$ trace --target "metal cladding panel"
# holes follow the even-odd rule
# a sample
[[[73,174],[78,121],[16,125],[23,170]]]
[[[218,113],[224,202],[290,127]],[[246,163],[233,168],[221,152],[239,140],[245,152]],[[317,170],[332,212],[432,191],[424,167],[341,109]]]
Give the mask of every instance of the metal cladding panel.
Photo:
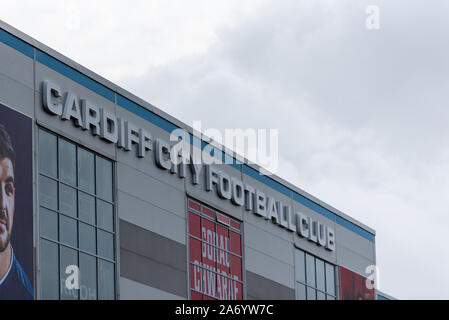
[[[259,229],[281,238],[292,243],[293,241],[293,233],[265,218],[257,215],[252,212],[254,211],[248,211],[244,210],[244,221],[251,224]],[[292,206],[292,202],[291,198],[281,193],[276,191],[264,184],[244,174],[243,179],[244,183],[263,192],[265,195],[275,199],[277,201],[282,201],[282,204]]]
[[[10,78],[4,74],[0,74],[0,102],[30,117],[34,118],[34,91],[28,87],[19,82],[14,81]]]
[[[265,254],[286,264],[293,266],[294,264],[294,254],[293,247],[291,241],[287,241],[268,232],[262,230],[251,224],[246,224],[244,230],[244,236],[246,248],[251,248],[257,251]]]
[[[290,288],[294,288],[294,264],[293,233],[270,220],[265,219],[265,217],[259,216],[250,211],[244,210],[244,216],[245,226],[244,230],[245,236],[246,264],[248,270],[261,276],[272,280]],[[292,202],[291,198],[246,175],[243,175],[243,182],[264,193],[266,197],[271,197],[276,201],[280,201],[285,205],[291,206]]]
[[[119,218],[148,230],[159,234],[167,238],[185,245],[186,243],[186,236],[185,215],[181,216],[156,206],[153,204],[135,197],[123,191],[119,191],[117,201]]]
[[[155,156],[156,155],[154,142],[157,138],[162,139],[167,142],[169,142],[169,133],[117,105],[117,117],[130,122],[137,127],[141,128],[151,134],[153,141],[152,145],[153,150],[147,150],[144,158],[139,158],[137,154],[137,149],[135,145],[133,146],[131,151],[125,151],[122,149],[117,150],[117,159],[118,161],[136,169],[145,174],[172,186],[180,191],[185,192],[185,184],[184,179],[179,178],[178,174],[172,174],[167,170],[159,168],[156,163]]]
[[[366,277],[370,275],[365,271],[367,271],[367,267],[375,264],[373,260],[368,259],[345,247],[340,247],[338,250],[337,257],[338,265],[346,268],[350,270]]]
[[[42,83],[46,80],[51,81],[59,86],[61,90],[64,94],[69,91],[76,95],[78,99],[85,99],[99,108],[103,108],[115,115],[115,104],[84,87],[39,63],[36,61],[36,111],[36,119],[41,124],[50,129],[62,134],[67,137],[74,140],[82,145],[92,149],[113,159],[116,159],[116,145],[104,141],[98,136],[94,136],[91,130],[85,130],[75,126],[74,122],[70,120],[62,120],[60,116],[52,115],[45,111],[43,107],[42,90]]]
[[[143,284],[129,279],[124,277],[120,277],[120,299],[123,300],[185,300],[185,297],[178,296],[168,292],[152,287]]]
[[[375,254],[375,244],[372,242],[344,228],[338,225],[337,225],[335,230],[336,234],[337,258],[341,248],[345,248],[364,258],[370,260],[371,264],[375,264],[376,259]],[[340,262],[340,259],[337,260]]]
[[[163,290],[182,297],[187,298],[187,272],[171,267],[152,259],[145,257],[133,252],[120,248],[120,255],[121,259],[120,268],[120,276],[130,279],[143,284]]]
[[[187,268],[186,261],[187,257],[186,246],[174,241],[168,239],[157,234],[122,220],[120,220],[120,254],[121,258],[120,269],[120,275],[127,278],[171,293],[183,297],[187,297]]]
[[[173,241],[155,233],[123,220],[120,220],[120,248],[130,251],[180,270],[185,272],[187,267],[185,262],[187,258],[186,246]]]
[[[0,102],[17,110],[31,117],[34,117],[34,100],[33,59],[12,48],[4,43],[0,42]],[[2,30],[0,30],[0,39],[2,35]]]
[[[295,246],[310,253],[331,263],[336,264],[337,260],[337,253],[338,247],[335,248],[335,251],[328,250],[321,246],[319,246],[315,243],[310,241],[307,239],[300,236],[295,231],[294,236],[294,240]],[[293,208],[293,212],[298,212],[304,214],[312,219],[321,223],[331,228],[335,231],[336,226],[335,222],[298,203],[299,202],[294,201]],[[340,238],[336,235],[335,241],[337,244],[340,242]]]
[[[124,192],[132,195],[137,198],[152,204],[160,208],[171,212],[181,217],[185,217],[185,193],[162,181],[158,180],[120,162],[117,165],[117,189]]]
[[[213,186],[213,190],[209,191],[206,191],[205,174],[206,169],[204,165],[200,167],[201,169],[199,180],[199,184],[196,185],[192,184],[192,172],[191,168],[187,168],[186,186],[186,190],[189,196],[202,201],[209,205],[213,206],[214,208],[222,211],[235,218],[239,220],[243,220],[243,208],[232,203],[231,200],[225,199],[220,198],[217,193],[216,185]],[[232,178],[235,178],[241,180],[241,173],[234,168],[228,165],[210,165],[217,170],[224,172]]]
[[[255,250],[250,247],[246,247],[245,257],[246,269],[247,270],[278,283],[287,287],[291,288],[295,288],[294,279],[294,266],[290,264],[281,261],[262,252]]]
[[[33,72],[33,59],[24,55],[12,48],[0,42],[0,74],[2,74],[14,81],[18,82],[30,89],[34,89]]]
[[[247,298],[250,300],[291,300],[295,299],[295,290],[284,286],[278,283],[254,273],[247,271]]]

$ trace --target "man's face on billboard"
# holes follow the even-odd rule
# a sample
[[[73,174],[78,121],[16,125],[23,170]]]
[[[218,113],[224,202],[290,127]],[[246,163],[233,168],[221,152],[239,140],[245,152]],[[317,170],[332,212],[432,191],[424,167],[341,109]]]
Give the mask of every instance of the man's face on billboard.
[[[14,170],[13,165],[11,159],[7,158],[0,158],[0,252],[2,252],[7,248],[11,238],[14,214],[15,204]]]

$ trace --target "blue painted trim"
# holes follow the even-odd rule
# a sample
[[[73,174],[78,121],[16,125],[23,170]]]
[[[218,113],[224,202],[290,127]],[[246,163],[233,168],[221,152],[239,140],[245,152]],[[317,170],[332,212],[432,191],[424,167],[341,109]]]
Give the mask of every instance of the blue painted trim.
[[[377,295],[377,300],[391,300],[386,297],[382,295],[378,294]]]
[[[291,195],[292,191],[288,188],[276,181],[265,175],[261,175],[258,171],[252,168],[245,164],[243,166],[243,173],[263,183],[282,194],[290,198],[291,198]]]
[[[34,47],[30,45],[22,40],[1,29],[0,30],[0,42],[1,42],[15,49],[32,59],[34,59]]]
[[[127,98],[117,93],[117,105],[118,105],[133,113],[150,122],[164,130],[168,132],[172,132],[174,130],[179,128],[167,120],[157,115],[151,111],[139,105]]]
[[[335,221],[335,214],[329,210],[325,208],[311,200],[296,192],[293,192],[293,199],[299,203],[311,209],[329,219],[333,221]]]
[[[37,61],[67,77],[72,80],[96,93],[114,103],[115,103],[115,92],[106,87],[76,70],[43,52],[37,49],[36,52],[36,61]]]
[[[114,92],[114,91],[67,65],[54,58],[36,48],[36,60],[48,67],[87,88],[114,103],[117,95],[117,105],[118,105],[135,114],[166,131],[171,132],[179,127],[123,96]],[[328,210],[314,202],[295,192],[278,182],[265,175],[261,175],[258,171],[244,164],[233,158],[231,166],[249,176],[261,182],[284,195],[290,198],[293,192],[293,199],[298,202],[324,216],[334,221],[338,224],[373,242],[374,242],[375,236],[364,229]],[[0,41],[24,54],[32,59],[34,58],[34,47],[0,28]],[[214,150],[210,153],[224,162],[230,156],[219,150]],[[190,141],[192,145],[198,146],[199,142],[190,133]],[[208,144],[201,140],[201,149],[203,150]]]
[[[336,223],[357,234],[361,236],[374,243],[375,241],[375,236],[371,233],[362,228],[347,220],[337,215],[335,215],[336,221]]]

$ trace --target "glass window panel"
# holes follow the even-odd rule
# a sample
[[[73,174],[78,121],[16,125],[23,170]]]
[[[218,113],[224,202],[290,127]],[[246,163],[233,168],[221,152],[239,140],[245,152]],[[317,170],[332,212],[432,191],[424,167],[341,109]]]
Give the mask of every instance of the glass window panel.
[[[73,247],[77,247],[77,221],[73,219],[60,215],[59,218],[59,237],[61,242],[71,246]]]
[[[96,189],[97,195],[101,198],[109,201],[113,201],[113,186],[112,188],[113,181],[113,177],[112,162],[100,157],[96,156]]]
[[[114,214],[113,193],[114,189],[113,178],[113,162],[101,157],[53,134],[39,130],[39,170],[43,174],[60,179],[61,183],[41,175],[39,177],[40,228],[41,236],[57,241],[73,248],[41,239],[41,283],[42,299],[115,299],[115,263],[94,257],[87,253],[98,254],[106,259],[115,260],[115,254],[114,231],[115,227]],[[79,265],[80,271],[80,289],[76,290],[67,288],[65,281],[69,275],[65,273],[68,265]],[[59,214],[46,208],[61,212]],[[95,224],[103,230],[97,230]],[[78,191],[76,186],[85,192]],[[76,220],[77,217],[86,223]],[[87,252],[82,253],[74,248]]]
[[[56,212],[51,211],[44,208],[40,208],[40,232],[41,236],[43,236],[57,241],[58,239],[58,216]]]
[[[97,225],[100,227],[112,232],[114,231],[114,219],[113,208],[112,204],[97,199]]]
[[[326,291],[328,294],[335,295],[335,270],[334,266],[327,263],[326,264]]]
[[[97,277],[96,258],[86,254],[80,253],[79,256],[80,278],[80,288],[79,292],[81,300],[93,300],[97,299]]]
[[[67,286],[66,281],[67,280],[69,285],[73,284],[73,277],[70,277],[70,279],[67,279],[69,276],[74,275],[73,270],[67,270],[67,266],[74,266],[78,267],[78,256],[77,251],[60,245],[60,299],[65,300],[78,300],[78,294],[79,290]]]
[[[77,216],[77,198],[76,189],[72,188],[60,183],[59,186],[59,202],[60,212],[70,216],[75,217]]]
[[[304,283],[305,283],[305,259],[304,252],[300,250],[296,250],[295,259],[295,269],[296,281],[298,281]]]
[[[324,261],[317,259],[316,260],[316,287],[318,290],[325,291],[325,270]]]
[[[101,230],[97,230],[98,250],[98,255],[109,259],[112,260],[114,259],[114,239],[112,234]]]
[[[42,299],[47,300],[53,300],[59,298],[58,273],[58,247],[56,244],[46,240],[41,239],[40,257],[41,259],[41,295]]]
[[[93,253],[95,254],[96,252],[95,228],[86,224],[79,222],[79,248],[82,250]]]
[[[306,268],[307,284],[313,286],[315,286],[315,258],[312,256],[308,254],[306,254]]]
[[[78,205],[79,211],[78,217],[81,219],[91,224],[95,224],[95,198],[82,192],[79,192],[78,195],[79,207]]]
[[[335,297],[334,296],[326,295],[327,300],[335,300]]]
[[[98,299],[105,300],[111,300],[115,299],[115,283],[114,268],[114,264],[103,260],[98,258]]]
[[[296,299],[299,300],[306,300],[306,289],[305,285],[304,285],[300,283],[296,283]]]
[[[316,290],[310,287],[307,287],[307,300],[316,300]]]
[[[57,188],[57,182],[43,176],[40,176],[39,181],[39,197],[40,205],[56,210],[58,209]]]
[[[49,132],[43,130],[39,130],[39,170],[40,172],[51,176],[57,178],[57,137]]]
[[[58,140],[59,144],[59,150],[58,148],[59,156],[59,179],[71,185],[76,186],[76,146],[73,144],[61,138]]]
[[[317,291],[317,300],[326,300],[326,296],[323,292]]]
[[[78,148],[78,182],[80,189],[84,190],[90,193],[95,193],[95,186],[94,157],[93,153],[81,148]]]

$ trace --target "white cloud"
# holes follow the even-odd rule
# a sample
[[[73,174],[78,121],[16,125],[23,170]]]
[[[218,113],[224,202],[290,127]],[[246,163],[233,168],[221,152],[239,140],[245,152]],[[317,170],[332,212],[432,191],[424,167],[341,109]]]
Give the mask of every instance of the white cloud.
[[[156,1],[152,0],[137,0],[125,2],[117,0],[72,0],[66,1],[44,0],[40,1],[26,0],[19,1],[11,0],[0,0],[2,11],[0,15],[1,19],[81,64],[113,81],[128,75],[141,75],[151,67],[168,64],[186,55],[204,53],[216,40],[215,28],[221,25],[231,25],[238,16],[249,14],[261,4],[264,0],[255,0],[240,2],[236,0],[220,1],[194,0],[189,1],[177,0]]]

